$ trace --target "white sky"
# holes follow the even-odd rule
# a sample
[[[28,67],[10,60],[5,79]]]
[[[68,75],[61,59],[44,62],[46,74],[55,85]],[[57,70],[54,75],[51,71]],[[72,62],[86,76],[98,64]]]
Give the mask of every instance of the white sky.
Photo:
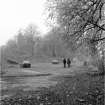
[[[47,29],[46,28],[44,24],[43,25],[44,21],[42,16],[43,14],[44,8],[44,4],[45,0],[0,0],[0,46],[5,44],[7,41],[7,40],[12,38],[12,37],[16,35],[16,33],[20,30],[18,29],[24,28],[30,24],[32,23],[38,25],[40,29],[41,29],[43,33],[45,33]]]

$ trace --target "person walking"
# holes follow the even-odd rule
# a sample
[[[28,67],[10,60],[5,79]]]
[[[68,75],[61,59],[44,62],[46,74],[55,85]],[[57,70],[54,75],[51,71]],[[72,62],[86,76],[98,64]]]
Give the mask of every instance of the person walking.
[[[68,68],[70,68],[71,61],[68,57],[67,62]]]
[[[63,60],[64,68],[66,68],[66,59],[64,58]]]

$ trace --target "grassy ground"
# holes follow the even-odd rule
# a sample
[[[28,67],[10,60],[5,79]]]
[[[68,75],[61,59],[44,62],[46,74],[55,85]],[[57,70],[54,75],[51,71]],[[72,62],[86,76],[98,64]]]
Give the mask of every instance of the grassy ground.
[[[57,80],[51,79],[53,77],[55,78],[56,76],[61,75],[67,74],[67,73],[71,71],[72,67],[69,69],[68,68],[64,69],[62,64],[56,65],[54,65],[50,63],[37,63],[32,65],[32,68],[26,68],[28,69],[24,68],[25,69],[18,67],[11,67],[7,69],[6,70],[6,74],[3,74],[2,77],[2,82],[0,82],[1,86],[1,91],[0,93],[2,94],[2,98],[10,96],[18,92],[32,90],[36,90],[37,87],[47,87],[51,85],[55,85]],[[72,73],[71,74],[72,76]]]
[[[15,94],[15,95],[8,98],[6,98],[3,100],[2,101],[2,105],[104,105],[104,91],[105,93],[104,84],[104,80],[105,82],[104,76],[95,76],[89,75],[89,74],[91,70],[83,67],[79,67],[81,68],[77,68],[77,70],[74,70],[76,71],[72,73],[75,75],[71,75],[71,70],[70,72],[70,76],[69,73],[65,73],[64,76],[62,71],[61,73],[62,75],[52,77],[51,79],[59,81],[58,82],[55,86],[51,86],[47,88],[39,88],[35,91],[28,91],[26,92],[22,91]],[[88,74],[87,72],[88,70]],[[80,69],[82,70],[79,70]]]
[[[46,73],[55,74],[59,74],[64,73],[69,71],[71,70],[66,68],[66,70],[64,69],[62,64],[56,65],[54,65],[50,63],[35,63],[37,64],[33,64],[31,68],[24,69],[19,67],[16,68],[12,67],[14,68],[9,68],[5,70],[7,71],[5,75],[4,73],[4,76],[19,76],[20,74],[20,76],[24,75],[28,75],[43,74],[48,74]]]

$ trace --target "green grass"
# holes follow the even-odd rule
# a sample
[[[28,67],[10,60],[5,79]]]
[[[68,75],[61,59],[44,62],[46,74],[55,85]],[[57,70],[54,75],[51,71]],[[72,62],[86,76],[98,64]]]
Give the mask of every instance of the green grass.
[[[72,73],[76,72],[77,73],[78,72],[79,74],[79,71],[83,72],[87,71],[87,68],[77,66],[77,67],[74,65],[73,65],[69,68],[65,68],[64,70],[63,65],[62,63],[61,63],[57,65],[55,63],[55,65],[51,63],[35,63],[37,64],[33,64],[31,68],[24,68],[24,69],[19,67],[15,67],[6,69],[4,70],[7,71],[4,75],[5,76],[22,76],[29,75],[44,74],[50,74],[59,75],[68,74],[68,72]]]
[[[57,85],[47,88],[40,88],[36,91],[31,91],[24,93],[25,92],[18,93],[8,99],[8,98],[2,101],[2,105],[10,105],[8,104],[15,105],[104,105],[104,79],[103,77],[101,78],[97,76],[98,77],[92,77],[88,75],[83,73],[84,74],[79,74],[70,78],[70,76],[68,79],[68,77],[64,79],[63,76]]]
[[[18,91],[17,93],[10,97],[3,100],[2,101],[2,105],[104,105],[104,80],[105,82],[104,76],[94,76],[96,77],[87,74],[87,72],[88,72],[92,71],[88,68],[82,67],[73,67],[70,69],[64,69],[59,65],[50,65],[47,64],[43,65],[39,65],[41,66],[36,65],[35,64],[34,69],[35,67],[41,71],[39,68],[43,68],[44,72],[46,71],[51,73],[55,73],[56,74],[58,72],[59,75],[55,75],[51,78],[53,80],[58,82],[55,86],[43,87],[38,88],[36,91],[32,91],[32,90],[24,92],[25,91]],[[33,67],[32,70],[34,70]],[[71,74],[72,71],[72,76]],[[68,73],[69,72],[71,73]]]
[[[17,67],[17,68],[15,67],[9,68],[5,71],[7,71],[6,74],[3,74],[2,77],[4,82],[2,83],[1,84],[2,87],[1,88],[2,97],[7,97],[13,95],[18,92],[25,91],[25,92],[29,90],[36,90],[37,87],[48,87],[49,85],[53,85],[57,83],[57,79],[55,80],[51,78],[55,77],[54,78],[58,75],[62,75],[66,74],[70,71],[72,70],[67,68],[65,69],[64,69],[62,64],[56,65],[54,65],[50,63],[37,63],[33,65],[32,64],[32,68],[26,68],[28,69],[24,68],[25,69],[21,68]]]

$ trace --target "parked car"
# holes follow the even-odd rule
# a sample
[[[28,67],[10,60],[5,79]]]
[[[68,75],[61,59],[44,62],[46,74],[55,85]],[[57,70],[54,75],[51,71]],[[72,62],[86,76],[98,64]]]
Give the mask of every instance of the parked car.
[[[59,61],[57,60],[52,60],[52,64],[59,64]]]
[[[24,68],[31,68],[31,65],[30,61],[26,61],[26,60],[22,62],[21,67]]]

